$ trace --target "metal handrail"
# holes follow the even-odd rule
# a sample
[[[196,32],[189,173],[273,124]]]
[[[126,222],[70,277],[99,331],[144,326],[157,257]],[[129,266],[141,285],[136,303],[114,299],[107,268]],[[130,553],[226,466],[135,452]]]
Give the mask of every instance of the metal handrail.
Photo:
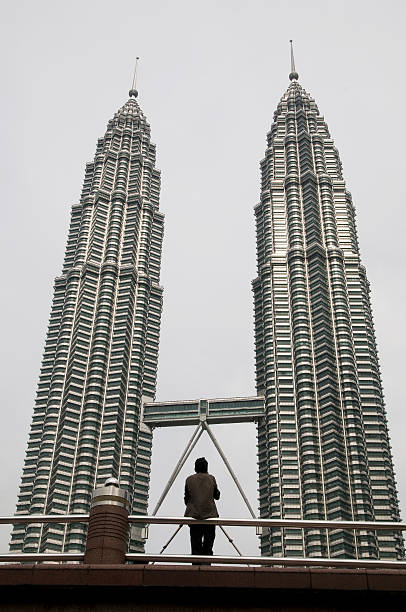
[[[308,557],[298,557],[216,556],[210,557],[191,555],[178,555],[127,553],[125,557],[127,561],[172,563],[189,563],[244,564],[264,566],[277,565],[284,566],[381,568],[406,569],[406,561],[390,561],[379,559],[343,559]],[[281,528],[317,529],[384,531],[406,531],[406,522],[340,521],[289,519],[237,519],[216,517],[204,520],[196,520],[190,517],[163,517],[140,515],[128,515],[128,523],[147,525],[160,524],[186,525],[211,523],[220,527],[224,526],[265,527],[270,529]],[[31,515],[4,516],[0,517],[0,524],[67,523],[89,523],[89,514]],[[55,561],[72,562],[83,561],[84,553],[31,553],[18,553],[0,554],[0,563],[9,562],[34,562]]]
[[[33,561],[37,562],[52,561],[67,561],[65,562],[74,561],[83,561],[84,557],[84,553],[10,553],[6,554],[0,554],[0,563],[11,562],[24,562]]]
[[[190,517],[174,517],[138,515],[128,515],[128,523],[147,525],[158,524],[188,525],[193,524],[205,524],[209,523],[220,526],[243,526],[277,528],[322,529],[335,529],[381,531],[385,530],[394,531],[406,531],[406,522],[400,522],[380,521],[376,522],[368,521],[340,521],[297,519],[267,519],[263,518],[251,519],[240,519],[219,517],[202,520],[197,520]],[[89,519],[89,514],[34,515],[0,516],[0,524],[21,524],[44,523],[73,523],[80,522],[87,523]]]
[[[28,515],[0,516],[0,524],[14,524],[47,523],[64,523],[85,522],[89,522],[89,514],[63,514],[59,515],[53,514],[40,515],[30,514]]]
[[[295,519],[266,519],[262,518],[254,519],[212,518],[203,520],[199,520],[189,517],[150,517],[143,515],[129,515],[128,522],[136,524],[173,524],[177,525],[204,524],[213,524],[219,526],[243,526],[277,528],[325,529],[353,529],[380,531],[385,530],[402,531],[406,531],[406,523],[402,522],[388,522],[352,521],[339,521],[317,520]]]
[[[376,568],[381,569],[406,570],[406,562],[375,559],[355,559],[303,557],[227,556],[221,556],[174,555],[131,553],[127,553],[125,557],[126,561],[141,563],[170,563],[174,564],[191,563],[205,563],[227,565],[271,566],[310,567],[351,568],[371,569]],[[84,553],[10,553],[8,554],[0,554],[0,563],[43,562],[74,562],[83,561]]]

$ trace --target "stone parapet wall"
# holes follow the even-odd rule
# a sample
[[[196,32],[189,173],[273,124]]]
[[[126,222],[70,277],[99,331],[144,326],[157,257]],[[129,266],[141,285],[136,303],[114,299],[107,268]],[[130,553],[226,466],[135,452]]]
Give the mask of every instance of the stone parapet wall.
[[[406,570],[387,570],[299,568],[230,567],[207,566],[129,565],[93,565],[12,564],[0,566],[0,609],[23,612],[122,612],[188,611],[199,612],[227,610],[228,612],[240,610],[280,612],[295,612],[301,610],[324,612],[368,612],[377,610],[402,611],[406,609]]]

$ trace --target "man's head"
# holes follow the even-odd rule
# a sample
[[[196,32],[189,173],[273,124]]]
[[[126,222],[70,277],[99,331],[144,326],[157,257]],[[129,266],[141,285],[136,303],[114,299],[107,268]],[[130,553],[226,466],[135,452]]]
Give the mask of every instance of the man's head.
[[[198,473],[207,473],[208,469],[208,463],[204,456],[200,458],[198,458],[195,462],[195,472]]]

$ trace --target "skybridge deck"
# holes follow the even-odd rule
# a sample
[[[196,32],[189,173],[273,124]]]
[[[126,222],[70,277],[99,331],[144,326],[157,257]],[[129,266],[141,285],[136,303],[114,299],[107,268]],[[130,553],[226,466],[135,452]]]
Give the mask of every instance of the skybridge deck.
[[[265,415],[264,397],[260,396],[253,397],[239,397],[223,399],[207,399],[167,402],[144,403],[143,422],[151,427],[165,427],[177,425],[196,425],[203,420],[211,424],[254,422]]]

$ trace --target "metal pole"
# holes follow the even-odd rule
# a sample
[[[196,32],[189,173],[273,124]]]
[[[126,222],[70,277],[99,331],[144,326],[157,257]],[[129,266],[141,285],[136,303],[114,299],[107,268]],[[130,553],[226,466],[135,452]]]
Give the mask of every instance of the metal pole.
[[[234,548],[241,557],[243,555],[235,544],[233,540],[222,526],[220,526],[221,531],[223,532],[230,543]]]
[[[28,514],[29,515],[0,516],[0,524],[31,524],[36,523],[40,524],[45,523],[65,523],[80,522],[87,523],[89,520],[89,514],[69,514],[57,515],[43,514],[45,515]]]
[[[220,528],[223,532],[226,537],[233,547],[236,550],[240,557],[242,557],[242,554],[238,548],[235,544],[233,540],[222,526],[220,526]],[[251,564],[247,563],[247,566],[250,567],[250,565]]]
[[[162,554],[169,545],[173,540],[177,534],[183,526],[184,525],[179,525],[177,529],[173,534],[168,541],[163,547],[159,554]]]
[[[183,466],[193,449],[202,434],[203,430],[200,422],[199,423],[184,451],[179,460],[172,474],[169,479],[167,484],[152,513],[153,516],[155,516],[163,502],[172,485]]]
[[[221,448],[218,442],[209,426],[206,421],[201,424],[206,430],[212,441],[219,453],[228,470],[236,485],[245,503],[251,515],[255,520],[256,516],[237,478]]]

